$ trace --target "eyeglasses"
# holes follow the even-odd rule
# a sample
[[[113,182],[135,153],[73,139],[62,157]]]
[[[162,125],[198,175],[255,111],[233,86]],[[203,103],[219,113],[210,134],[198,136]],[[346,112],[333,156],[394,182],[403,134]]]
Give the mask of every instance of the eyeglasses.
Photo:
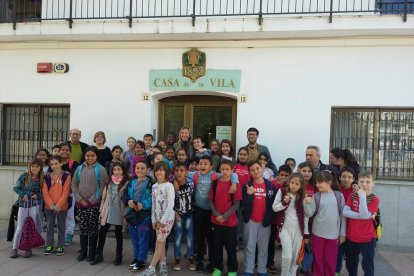
[[[70,135],[77,135],[78,136],[82,134],[78,133],[70,133]]]
[[[248,133],[248,136],[257,136],[257,134],[255,133]]]

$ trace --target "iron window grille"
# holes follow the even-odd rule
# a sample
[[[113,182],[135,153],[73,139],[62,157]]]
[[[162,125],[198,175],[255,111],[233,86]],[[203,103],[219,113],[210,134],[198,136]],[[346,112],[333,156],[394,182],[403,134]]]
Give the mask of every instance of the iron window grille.
[[[68,135],[70,115],[70,107],[66,105],[9,105],[0,105],[1,129],[1,164],[18,165],[25,165],[33,158],[37,149],[41,148],[45,148],[50,151],[53,146],[67,140]]]
[[[368,170],[372,172],[377,179],[389,179],[410,180],[414,179],[414,109],[384,108],[332,108],[331,117],[331,129],[330,148],[339,147],[350,149],[358,161],[362,170]]]

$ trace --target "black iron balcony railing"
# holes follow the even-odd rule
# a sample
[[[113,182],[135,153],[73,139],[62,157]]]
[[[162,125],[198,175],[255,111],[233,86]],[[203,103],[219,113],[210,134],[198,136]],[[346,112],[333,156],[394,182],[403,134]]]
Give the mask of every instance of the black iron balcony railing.
[[[398,14],[403,16],[403,20],[407,21],[407,14],[414,14],[414,0],[0,0],[0,23],[13,23],[15,29],[17,22],[53,20],[68,20],[71,28],[73,20],[86,19],[90,20],[97,19],[128,19],[131,27],[132,19],[153,18],[167,18],[182,17],[192,18],[193,26],[197,18],[201,17],[232,16],[248,16],[257,17],[260,25],[266,16],[285,15],[313,15],[327,14],[331,23],[334,14]]]

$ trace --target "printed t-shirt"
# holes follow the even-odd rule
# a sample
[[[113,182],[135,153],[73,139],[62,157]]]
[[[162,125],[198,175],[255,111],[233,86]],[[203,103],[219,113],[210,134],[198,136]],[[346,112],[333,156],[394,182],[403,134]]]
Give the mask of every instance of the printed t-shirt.
[[[253,198],[252,213],[250,219],[255,222],[262,222],[265,214],[266,206],[266,186],[264,182],[262,183],[253,183],[253,186],[255,190],[255,193],[253,194],[254,200]]]
[[[233,172],[237,174],[239,182],[239,186],[242,188],[250,179],[250,174],[248,170],[248,166],[246,165],[244,165],[236,164],[233,169]]]

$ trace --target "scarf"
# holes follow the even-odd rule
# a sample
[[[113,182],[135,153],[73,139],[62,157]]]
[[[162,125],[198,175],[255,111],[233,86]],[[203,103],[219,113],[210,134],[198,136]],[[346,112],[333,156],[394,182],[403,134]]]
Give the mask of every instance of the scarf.
[[[122,180],[123,178],[123,176],[117,176],[113,175],[112,174],[111,179],[113,183],[118,185]]]

